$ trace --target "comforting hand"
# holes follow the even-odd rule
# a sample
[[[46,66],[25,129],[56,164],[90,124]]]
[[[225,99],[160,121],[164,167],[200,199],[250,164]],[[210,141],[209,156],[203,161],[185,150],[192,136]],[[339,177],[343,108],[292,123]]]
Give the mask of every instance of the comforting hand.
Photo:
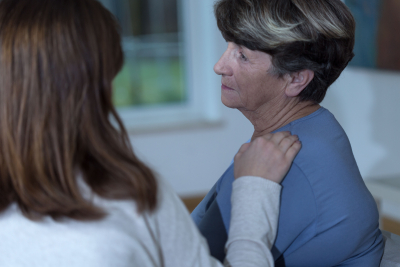
[[[262,137],[258,137],[250,143],[243,144],[235,157],[234,175],[236,179],[242,176],[257,176],[265,178],[278,183],[282,181],[289,169],[295,157],[301,148],[301,144],[298,140],[298,137],[287,132],[279,132],[272,134],[268,134]]]

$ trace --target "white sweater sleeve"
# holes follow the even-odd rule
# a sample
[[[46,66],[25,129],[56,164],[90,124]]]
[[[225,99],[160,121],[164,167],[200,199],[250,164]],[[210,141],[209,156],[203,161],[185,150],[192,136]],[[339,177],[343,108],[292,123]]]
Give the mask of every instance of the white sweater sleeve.
[[[152,230],[155,241],[159,246],[160,255],[162,266],[169,267],[191,266],[206,267],[238,266],[242,267],[253,266],[274,266],[270,248],[275,240],[279,207],[280,185],[259,177],[245,177],[237,179],[233,184],[232,201],[232,215],[228,241],[226,246],[227,250],[227,255],[224,266],[217,260],[210,256],[208,245],[190,217],[188,212],[179,198],[165,182],[160,183],[161,193],[159,199],[159,206],[155,213],[149,216],[148,221],[149,226]]]
[[[281,187],[279,184],[259,177],[242,177],[234,181],[231,201],[232,203],[231,220],[228,240],[226,245],[227,253],[225,262],[225,266],[240,266],[244,267],[269,266],[274,266],[274,260],[270,251],[274,242],[276,236],[279,210],[279,202]]]

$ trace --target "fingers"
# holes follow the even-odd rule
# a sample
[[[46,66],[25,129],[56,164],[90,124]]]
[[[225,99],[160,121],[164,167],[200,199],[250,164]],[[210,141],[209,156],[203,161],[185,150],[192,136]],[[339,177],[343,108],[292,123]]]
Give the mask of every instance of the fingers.
[[[266,140],[270,140],[274,135],[275,134],[269,133],[262,136],[262,138],[264,138]]]
[[[263,177],[266,179],[279,183],[282,181],[289,169],[301,146],[297,136],[292,135],[288,132],[281,132],[273,134],[269,134],[255,139],[250,143],[243,144],[239,150],[235,157],[234,175],[236,179],[243,176],[254,176]]]
[[[301,143],[297,140],[299,140],[297,135],[291,135],[291,133],[287,131],[283,132],[279,132],[262,136],[262,138],[268,141],[273,143],[273,146],[277,147],[284,154],[289,153],[289,154],[285,156],[289,159],[291,159],[295,157],[301,148]]]
[[[296,135],[289,135],[291,136],[284,137],[278,145],[280,150],[284,153],[286,153],[291,146],[297,141],[298,141],[298,136]]]
[[[272,142],[276,146],[285,154],[288,150],[293,144],[295,142],[298,140],[298,136],[294,135],[291,135],[291,133],[287,131],[283,132],[278,132],[273,134],[269,134],[262,136],[265,140]]]
[[[271,136],[269,140],[270,140],[276,144],[280,144],[281,141],[285,138],[291,136],[290,132],[286,131],[284,132],[279,132],[272,134],[272,138]]]
[[[302,145],[301,144],[298,140],[293,143],[292,144],[288,149],[286,154],[286,158],[291,162],[292,162],[300,150]]]

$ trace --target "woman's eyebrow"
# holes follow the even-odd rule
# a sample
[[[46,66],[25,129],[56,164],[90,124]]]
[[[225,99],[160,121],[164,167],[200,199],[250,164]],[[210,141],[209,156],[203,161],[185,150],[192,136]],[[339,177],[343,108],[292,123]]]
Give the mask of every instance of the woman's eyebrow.
[[[243,50],[248,53],[249,51],[253,51],[252,50],[243,45],[239,45],[239,48]]]

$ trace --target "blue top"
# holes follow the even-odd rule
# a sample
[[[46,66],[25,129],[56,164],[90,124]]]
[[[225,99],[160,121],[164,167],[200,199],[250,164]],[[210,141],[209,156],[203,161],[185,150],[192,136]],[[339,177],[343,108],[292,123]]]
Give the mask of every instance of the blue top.
[[[276,266],[351,266],[374,267],[379,266],[380,259],[383,253],[383,246],[382,235],[379,229],[378,221],[379,217],[375,201],[366,187],[360,174],[348,139],[343,129],[329,111],[322,107],[315,112],[307,116],[294,121],[276,131],[288,131],[298,136],[303,146],[282,183],[282,193],[277,237],[272,250]],[[192,213],[192,217],[209,244],[212,255],[222,261],[225,257],[224,248],[230,223],[231,197],[232,184],[234,180],[233,163],[217,182],[204,199]]]

